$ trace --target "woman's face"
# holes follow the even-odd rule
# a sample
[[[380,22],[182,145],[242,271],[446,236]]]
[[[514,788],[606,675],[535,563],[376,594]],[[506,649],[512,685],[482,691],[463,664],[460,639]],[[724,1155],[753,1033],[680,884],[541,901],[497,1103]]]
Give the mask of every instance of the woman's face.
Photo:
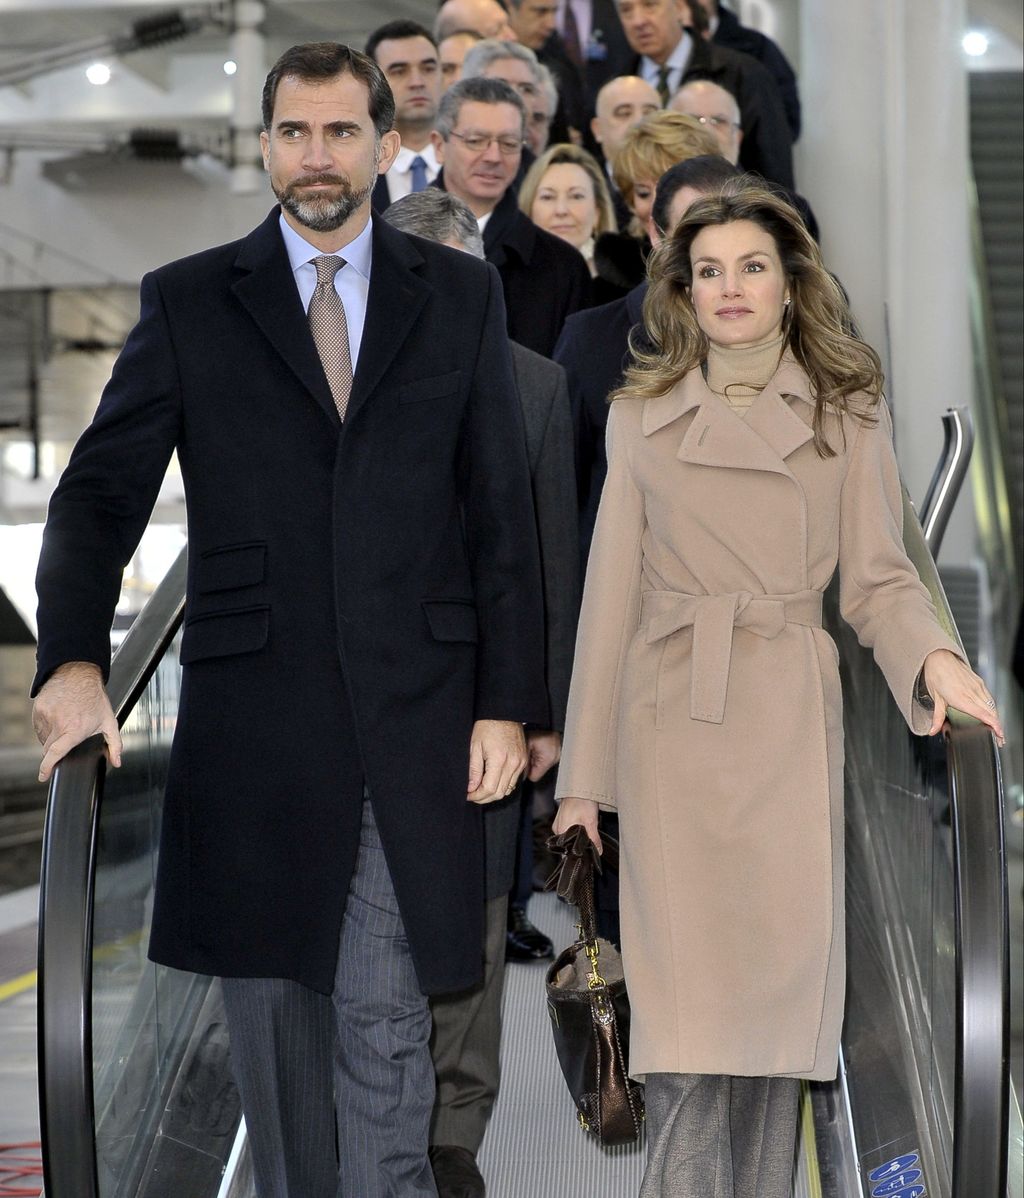
[[[774,337],[779,334],[789,289],[774,238],[753,221],[740,220],[723,225],[705,227],[693,240],[690,252],[692,275],[692,299],[698,323],[713,344],[726,346],[743,346]]]
[[[656,185],[654,181],[644,180],[634,181],[632,201],[630,205],[632,211],[640,224],[644,229],[648,228],[649,220],[655,197]]]
[[[593,185],[584,168],[572,163],[556,163],[546,170],[537,189],[531,208],[530,218],[542,228],[580,248],[593,236],[598,214]]]

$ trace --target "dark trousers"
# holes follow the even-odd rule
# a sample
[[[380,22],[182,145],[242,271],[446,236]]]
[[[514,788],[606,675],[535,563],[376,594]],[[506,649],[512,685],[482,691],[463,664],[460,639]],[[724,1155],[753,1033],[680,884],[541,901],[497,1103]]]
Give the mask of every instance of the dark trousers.
[[[735,1077],[717,1075],[648,1073],[645,1090],[648,1158],[639,1198],[789,1198],[792,1184],[800,1082],[791,1078]]]
[[[370,802],[365,801],[359,851],[342,924],[334,991],[329,997],[284,979],[222,979],[234,1070],[239,1089],[253,1158],[257,1198],[437,1198],[427,1156],[429,1122],[434,1096],[434,1076],[429,1052],[430,1018],[427,1000],[419,988]]]
[[[457,994],[440,996],[430,1001],[433,1018],[431,1049],[436,1075],[437,1092],[430,1132],[430,1144],[460,1146],[476,1154],[482,1142],[498,1090],[500,1073],[501,1005],[504,974],[507,895],[487,901],[485,912],[485,975],[481,985]]]

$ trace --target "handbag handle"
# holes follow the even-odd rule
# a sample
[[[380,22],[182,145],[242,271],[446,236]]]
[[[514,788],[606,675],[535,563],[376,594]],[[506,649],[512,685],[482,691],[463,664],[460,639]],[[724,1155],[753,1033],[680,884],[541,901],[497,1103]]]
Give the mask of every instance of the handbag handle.
[[[601,838],[603,852],[599,854],[583,825],[574,825],[564,832],[547,838],[547,846],[552,852],[561,856],[561,862],[546,883],[545,889],[555,889],[559,897],[577,906],[580,913],[580,927],[583,940],[590,944],[596,943],[597,938],[594,881],[595,872],[601,873],[605,866],[616,871],[618,867],[618,843],[602,833]]]

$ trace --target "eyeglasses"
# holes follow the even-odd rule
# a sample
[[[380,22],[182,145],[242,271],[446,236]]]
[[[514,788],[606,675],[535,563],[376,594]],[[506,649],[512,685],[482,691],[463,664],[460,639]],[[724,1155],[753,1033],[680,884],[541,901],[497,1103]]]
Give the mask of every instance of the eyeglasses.
[[[691,113],[686,114],[703,125],[709,125],[715,130],[727,128],[741,129],[740,124],[720,115],[704,116]]]
[[[478,153],[486,151],[493,142],[497,143],[500,153],[508,157],[521,152],[524,143],[523,140],[505,136],[500,136],[476,133],[470,134],[462,134],[452,131],[449,136],[459,139],[471,153]]]

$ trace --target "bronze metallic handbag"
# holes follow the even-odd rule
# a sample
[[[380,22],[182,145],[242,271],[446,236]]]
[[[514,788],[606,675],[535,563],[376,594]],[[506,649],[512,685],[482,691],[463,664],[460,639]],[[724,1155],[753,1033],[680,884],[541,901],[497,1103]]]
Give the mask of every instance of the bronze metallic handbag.
[[[548,847],[563,860],[547,885],[580,910],[580,939],[560,953],[546,973],[547,1008],[552,1024],[556,1053],[582,1127],[608,1146],[636,1141],[644,1116],[643,1087],[628,1078],[629,1007],[620,954],[611,943],[596,936],[594,872],[618,866],[617,842],[602,836],[603,854],[599,854],[581,825],[548,839]]]

